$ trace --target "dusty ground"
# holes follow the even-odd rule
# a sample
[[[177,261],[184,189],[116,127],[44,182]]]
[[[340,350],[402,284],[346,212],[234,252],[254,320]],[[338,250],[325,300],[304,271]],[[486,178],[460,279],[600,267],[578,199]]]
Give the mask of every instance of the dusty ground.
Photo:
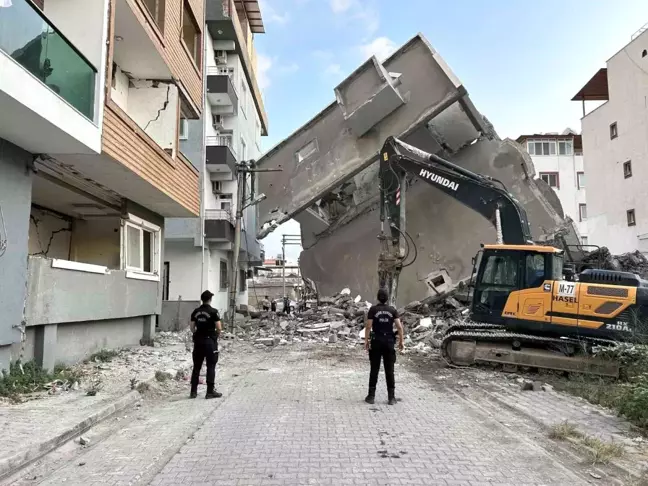
[[[363,484],[501,484],[637,484],[614,465],[597,462],[569,441],[549,438],[551,425],[570,418],[586,434],[622,441],[625,453],[620,459],[640,471],[642,466],[635,455],[642,453],[642,444],[633,441],[631,429],[621,420],[596,407],[552,391],[522,391],[518,382],[524,378],[484,369],[451,369],[429,355],[424,358],[413,354],[399,355],[397,370],[397,393],[402,399],[396,407],[386,406],[386,391],[381,377],[376,406],[364,405],[368,368],[364,351],[347,343],[254,346],[234,341],[222,351],[217,380],[225,396],[220,400],[186,400],[187,384],[182,380],[172,382],[179,393],[145,400],[143,406],[105,422],[88,433],[89,445],[70,443],[6,482],[13,485],[40,484],[113,484]],[[181,343],[137,352],[141,355],[167,349],[171,362],[154,354],[149,357],[162,360],[165,367],[182,363]],[[115,359],[104,372],[107,382],[132,375],[115,370],[120,362]]]

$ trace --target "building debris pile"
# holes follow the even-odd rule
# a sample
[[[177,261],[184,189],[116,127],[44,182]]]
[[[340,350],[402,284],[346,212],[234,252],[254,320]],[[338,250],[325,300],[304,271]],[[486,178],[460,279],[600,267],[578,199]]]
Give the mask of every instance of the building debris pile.
[[[597,268],[609,270],[624,271],[634,273],[644,278],[648,278],[648,260],[639,250],[619,255],[612,255],[607,247],[602,247],[590,253],[583,259],[583,263],[593,268]]]
[[[330,343],[345,342],[352,346],[363,343],[366,318],[371,303],[362,300],[361,296],[353,297],[349,289],[344,289],[333,297],[320,297],[318,306],[291,314],[264,312],[249,312],[250,318],[236,321],[234,333],[223,333],[223,339],[231,339],[238,337],[252,342],[259,347],[283,345],[295,342],[326,342]],[[426,354],[439,347],[441,336],[448,327],[466,319],[468,299],[466,281],[462,281],[454,288],[447,292],[418,301],[413,302],[398,310],[402,322],[404,326],[406,347],[421,354]]]

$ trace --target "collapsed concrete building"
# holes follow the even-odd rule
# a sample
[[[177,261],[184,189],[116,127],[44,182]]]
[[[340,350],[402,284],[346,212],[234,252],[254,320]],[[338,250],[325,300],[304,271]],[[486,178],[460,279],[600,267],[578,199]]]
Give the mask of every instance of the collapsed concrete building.
[[[386,137],[395,136],[425,151],[439,155],[470,170],[500,179],[527,210],[534,239],[542,240],[560,228],[567,229],[567,241],[577,244],[577,236],[571,224],[566,225],[560,203],[554,192],[542,180],[536,180],[532,160],[521,146],[510,140],[501,140],[490,123],[473,105],[464,86],[423,36],[418,34],[382,63],[375,56],[364,63],[335,88],[335,101],[257,161],[259,168],[282,168],[259,179],[260,191],[268,196],[260,205],[258,237],[262,238],[291,217],[301,224],[303,251],[300,258],[301,274],[316,281],[320,295],[333,295],[345,286],[367,298],[374,295],[378,284],[377,264],[380,247],[377,237],[380,231],[379,211],[378,156]],[[444,273],[448,284],[471,274],[473,257],[482,243],[495,243],[496,233],[491,223],[450,197],[419,181],[411,180],[406,193],[407,228],[418,249],[417,261],[401,273],[398,297],[399,304],[422,299],[434,292],[426,282],[431,274]]]

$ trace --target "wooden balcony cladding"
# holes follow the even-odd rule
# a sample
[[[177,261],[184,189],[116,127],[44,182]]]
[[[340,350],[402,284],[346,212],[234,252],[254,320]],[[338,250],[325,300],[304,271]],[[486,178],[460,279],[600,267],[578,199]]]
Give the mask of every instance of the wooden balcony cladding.
[[[195,168],[181,154],[174,160],[159,147],[114,102],[108,101],[105,109],[102,142],[103,140],[103,152],[122,164],[135,174],[148,182],[197,216],[200,210],[199,175]]]
[[[197,118],[202,111],[202,91],[203,87],[202,78],[202,67],[189,54],[182,41],[182,19],[185,0],[165,0],[163,29],[161,30],[154,24],[146,14],[147,10],[141,0],[126,0],[129,5],[169,67],[173,75],[179,81],[179,87],[185,96],[189,98],[196,111]],[[202,0],[186,0],[198,24],[201,38],[200,56],[202,56],[202,37],[204,33],[204,8]],[[111,0],[113,7],[116,0]]]

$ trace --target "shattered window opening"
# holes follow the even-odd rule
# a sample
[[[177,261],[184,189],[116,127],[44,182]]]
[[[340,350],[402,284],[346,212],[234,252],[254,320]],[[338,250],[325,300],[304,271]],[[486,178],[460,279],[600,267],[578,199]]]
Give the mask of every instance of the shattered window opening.
[[[614,139],[618,137],[618,133],[617,122],[615,122],[610,125],[610,139]]]
[[[309,157],[316,153],[318,149],[317,139],[315,138],[306,144],[300,149],[296,153],[297,163],[301,163]]]
[[[628,178],[632,177],[632,168],[631,161],[625,161],[623,165],[624,178]]]

